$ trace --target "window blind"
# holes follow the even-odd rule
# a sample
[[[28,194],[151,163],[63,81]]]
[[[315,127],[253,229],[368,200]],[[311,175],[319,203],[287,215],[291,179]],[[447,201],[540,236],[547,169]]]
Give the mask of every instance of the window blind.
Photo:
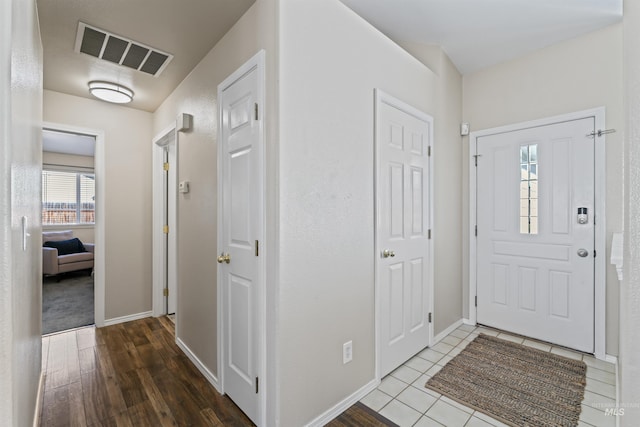
[[[95,177],[93,173],[52,170],[42,170],[42,225],[64,225],[95,224]]]

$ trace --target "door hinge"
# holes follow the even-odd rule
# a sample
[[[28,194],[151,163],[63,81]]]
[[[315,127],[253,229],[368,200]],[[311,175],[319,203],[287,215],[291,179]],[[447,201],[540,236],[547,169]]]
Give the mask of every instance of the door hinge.
[[[428,155],[430,158],[431,154],[431,146],[428,146]]]
[[[473,155],[474,159],[475,166],[477,167],[478,165],[478,157],[482,156],[478,154],[477,155]]]
[[[430,311],[428,314],[428,323],[432,323],[432,314]]]
[[[475,307],[477,307],[478,303],[478,298],[479,297],[475,296]]]
[[[595,259],[596,256],[596,251],[594,248],[593,255]]]
[[[428,231],[428,239],[431,239],[431,234],[432,236],[431,230],[430,228]]]
[[[163,169],[164,171],[168,171],[169,169],[169,162],[164,162],[163,165]]]
[[[164,234],[168,234],[169,232],[169,227],[168,225],[164,225],[163,228],[163,232]]]
[[[256,257],[259,256],[259,241],[257,240],[255,240],[255,255]]]
[[[259,392],[259,379],[257,376],[255,379],[255,393],[258,394]]]
[[[169,293],[169,292],[168,288],[164,288],[163,291],[163,296],[168,297]]]
[[[255,120],[258,120],[258,112],[259,110],[258,103],[255,103],[254,106]]]
[[[475,226],[475,235],[477,238],[478,234],[478,228],[476,224]]]

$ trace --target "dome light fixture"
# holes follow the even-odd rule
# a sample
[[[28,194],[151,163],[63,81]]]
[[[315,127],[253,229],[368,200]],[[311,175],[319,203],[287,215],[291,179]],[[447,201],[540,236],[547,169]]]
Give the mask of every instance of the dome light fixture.
[[[132,102],[134,94],[132,90],[118,84],[104,81],[92,81],[88,83],[90,93],[97,98],[109,102],[122,104]]]

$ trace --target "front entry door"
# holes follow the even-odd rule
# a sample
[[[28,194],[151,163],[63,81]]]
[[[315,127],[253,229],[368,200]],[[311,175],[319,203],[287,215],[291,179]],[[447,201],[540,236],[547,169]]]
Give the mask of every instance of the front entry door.
[[[262,311],[261,303],[264,290],[264,281],[262,273],[260,243],[263,239],[263,158],[261,112],[262,103],[260,85],[262,68],[258,59],[258,64],[246,65],[219,86],[219,101],[221,110],[219,160],[220,169],[219,195],[220,211],[219,246],[219,283],[222,287],[223,339],[223,390],[255,424],[260,424],[260,394],[259,374],[262,361],[261,335]]]
[[[378,350],[379,376],[384,376],[399,366],[419,351],[430,344],[430,290],[432,270],[430,249],[430,155],[433,118],[393,98],[378,91],[377,96],[376,136],[378,172],[377,177],[377,247],[376,254],[377,270]]]
[[[477,322],[486,325],[587,352],[594,352],[594,183],[594,137],[594,117],[477,137]]]

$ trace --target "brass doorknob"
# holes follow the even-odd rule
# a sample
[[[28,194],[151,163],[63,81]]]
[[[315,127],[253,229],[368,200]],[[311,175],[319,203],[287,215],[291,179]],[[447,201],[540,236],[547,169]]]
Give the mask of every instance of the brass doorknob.
[[[228,264],[230,263],[230,254],[225,254],[224,252],[217,258],[217,262],[219,263],[223,263],[224,262]]]
[[[382,254],[383,258],[394,257],[395,257],[395,255],[394,251],[386,249],[385,249]]]

